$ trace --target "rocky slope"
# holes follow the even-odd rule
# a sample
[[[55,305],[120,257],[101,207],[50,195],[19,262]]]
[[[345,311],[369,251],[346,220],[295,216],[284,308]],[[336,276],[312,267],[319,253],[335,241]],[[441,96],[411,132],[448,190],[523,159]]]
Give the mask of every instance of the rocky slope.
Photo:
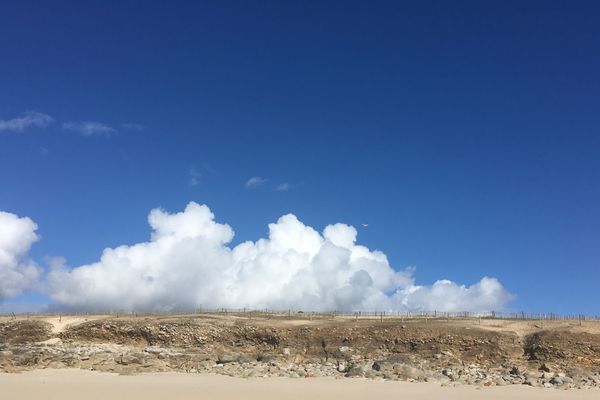
[[[432,381],[444,384],[474,384],[486,386],[517,384],[563,388],[600,388],[600,334],[564,329],[539,329],[524,335],[515,332],[483,329],[472,323],[438,320],[338,321],[278,320],[255,318],[205,316],[129,318],[98,318],[70,326],[59,332],[53,331],[53,325],[42,319],[0,322],[0,371],[15,372],[38,368],[81,368],[126,374],[158,371],[209,372],[246,377],[284,376],[293,378],[319,376],[380,378],[393,380]]]

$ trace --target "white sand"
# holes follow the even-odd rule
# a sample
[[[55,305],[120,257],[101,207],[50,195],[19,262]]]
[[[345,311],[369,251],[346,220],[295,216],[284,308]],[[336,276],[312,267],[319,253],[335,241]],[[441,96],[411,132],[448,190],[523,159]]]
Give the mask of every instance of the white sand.
[[[425,383],[414,384],[410,383],[356,379],[329,379],[325,378],[295,379],[272,378],[262,379],[246,379],[204,374],[155,373],[135,376],[124,376],[80,370],[40,370],[19,374],[0,374],[0,399],[55,400],[95,399],[162,400],[195,399],[259,399],[263,400],[304,399],[314,400],[327,399],[360,400],[381,399],[407,399],[416,400],[433,399],[456,400],[487,399],[507,400],[600,399],[600,391],[596,389],[588,390],[568,390],[543,389],[520,386],[477,388],[472,386],[446,387]]]

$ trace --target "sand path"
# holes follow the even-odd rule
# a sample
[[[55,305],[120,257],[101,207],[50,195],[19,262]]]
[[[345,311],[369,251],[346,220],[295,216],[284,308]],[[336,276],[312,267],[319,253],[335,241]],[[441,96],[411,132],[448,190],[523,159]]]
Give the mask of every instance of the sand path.
[[[53,327],[52,332],[55,334],[59,333],[65,330],[68,326],[72,325],[76,325],[81,323],[87,321],[87,318],[72,316],[63,316],[61,317],[52,317],[44,319],[48,323],[52,324]]]
[[[169,373],[147,374],[136,376],[124,376],[80,370],[37,370],[20,374],[0,374],[0,390],[2,399],[18,400],[22,399],[67,400],[83,399],[90,400],[121,399],[168,400],[191,399],[259,399],[264,400],[341,398],[345,400],[382,398],[391,399],[431,400],[435,399],[456,400],[494,399],[499,400],[558,400],[599,399],[599,390],[570,390],[542,389],[523,386],[510,386],[479,389],[473,386],[443,387],[434,384],[422,383],[415,384],[399,382],[352,379],[329,379],[325,378],[297,379],[270,378],[266,379],[245,379],[214,375],[202,375]]]

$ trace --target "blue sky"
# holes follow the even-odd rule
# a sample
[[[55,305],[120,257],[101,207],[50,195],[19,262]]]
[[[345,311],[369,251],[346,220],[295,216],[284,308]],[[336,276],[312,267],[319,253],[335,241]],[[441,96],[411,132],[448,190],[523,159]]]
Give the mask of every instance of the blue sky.
[[[600,25],[596,22],[600,7],[594,2],[527,1],[523,2],[175,2],[20,2],[5,3],[0,14],[0,121],[14,120],[33,110],[54,118],[46,127],[0,131],[0,210],[34,219],[41,237],[28,255],[45,269],[47,256],[64,256],[72,267],[98,260],[103,249],[149,240],[148,212],[155,207],[180,212],[190,200],[209,206],[219,222],[231,224],[236,233],[233,244],[266,236],[267,225],[288,212],[318,230],[339,221],[357,227],[359,243],[384,252],[396,270],[415,265],[418,283],[428,285],[443,278],[469,285],[486,276],[496,277],[515,297],[507,306],[510,310],[598,313],[600,268]],[[45,294],[28,291],[10,302],[49,302]],[[96,130],[81,132],[81,121],[96,121]],[[265,179],[250,189],[245,183],[254,176]]]

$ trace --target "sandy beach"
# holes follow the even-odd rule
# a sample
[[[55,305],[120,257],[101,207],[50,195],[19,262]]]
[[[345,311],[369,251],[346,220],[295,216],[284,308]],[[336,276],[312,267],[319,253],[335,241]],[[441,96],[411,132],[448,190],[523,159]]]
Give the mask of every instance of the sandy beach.
[[[61,370],[38,370],[17,374],[0,374],[1,397],[8,399],[49,400],[94,399],[127,399],[140,398],[145,400],[162,399],[176,400],[181,399],[259,399],[264,400],[287,399],[302,399],[343,398],[347,400],[373,398],[409,398],[413,400],[426,400],[443,398],[447,400],[496,399],[500,400],[539,399],[598,399],[598,390],[547,390],[523,386],[513,386],[482,388],[470,386],[444,387],[435,384],[380,381],[361,379],[331,379],[323,378],[301,379],[284,379],[280,378],[252,379],[235,378],[211,374],[154,373],[130,376],[71,369]]]

